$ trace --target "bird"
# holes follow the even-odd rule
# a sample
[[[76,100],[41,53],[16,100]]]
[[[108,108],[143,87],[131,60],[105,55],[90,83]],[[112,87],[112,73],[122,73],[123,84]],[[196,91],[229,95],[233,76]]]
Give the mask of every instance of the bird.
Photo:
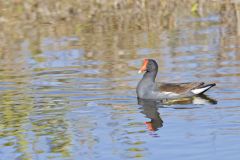
[[[191,97],[202,94],[217,84],[214,83],[206,84],[203,82],[197,82],[177,83],[160,83],[155,81],[158,71],[158,66],[157,62],[153,59],[144,59],[143,64],[139,71],[139,73],[141,73],[145,72],[142,78],[139,82],[136,89],[137,97],[141,99],[150,99],[154,100],[171,99],[177,99],[182,98]]]

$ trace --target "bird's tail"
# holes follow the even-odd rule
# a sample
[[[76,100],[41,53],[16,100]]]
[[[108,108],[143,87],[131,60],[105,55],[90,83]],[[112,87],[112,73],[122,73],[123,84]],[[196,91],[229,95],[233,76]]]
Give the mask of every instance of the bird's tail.
[[[198,87],[191,90],[191,92],[197,95],[198,94],[202,94],[217,84],[213,83],[212,84],[202,85]]]

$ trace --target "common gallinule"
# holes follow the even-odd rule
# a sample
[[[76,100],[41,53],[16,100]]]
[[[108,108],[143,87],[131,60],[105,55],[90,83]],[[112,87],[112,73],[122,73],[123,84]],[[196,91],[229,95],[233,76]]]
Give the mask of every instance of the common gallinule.
[[[139,71],[139,73],[145,72],[142,79],[140,81],[137,86],[136,90],[138,98],[145,99],[152,99],[156,100],[167,99],[175,99],[187,97],[190,97],[201,94],[205,92],[212,87],[216,85],[215,83],[209,84],[205,84],[204,82],[200,82],[180,83],[159,83],[155,82],[156,77],[158,70],[158,65],[156,61],[152,59],[144,59],[143,65]]]

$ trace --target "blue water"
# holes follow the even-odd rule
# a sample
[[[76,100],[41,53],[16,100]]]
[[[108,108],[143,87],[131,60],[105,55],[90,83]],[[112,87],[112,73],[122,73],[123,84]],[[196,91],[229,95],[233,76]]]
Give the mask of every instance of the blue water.
[[[135,41],[121,46],[121,43],[125,43],[118,34],[112,33],[101,38],[106,48],[89,48],[89,44],[82,43],[82,39],[97,39],[99,35],[92,34],[79,36],[45,37],[40,40],[39,48],[41,52],[36,54],[31,49],[31,41],[27,39],[20,43],[20,50],[5,53],[0,63],[0,159],[4,160],[11,159],[32,159],[37,160],[54,159],[64,159],[68,160],[77,159],[87,160],[94,159],[104,160],[109,159],[119,160],[126,159],[176,159],[180,160],[221,159],[235,160],[240,158],[240,84],[240,57],[238,51],[238,37],[230,32],[228,27],[221,23],[220,15],[206,14],[201,19],[190,15],[179,20],[173,30],[166,29],[155,35],[151,31],[145,32],[124,34],[125,37],[135,37]],[[157,102],[139,102],[136,97],[135,88],[142,75],[136,74],[142,63],[143,58],[155,58],[159,64],[158,82],[180,82],[199,81],[214,82],[218,85],[206,93],[207,97],[199,97],[183,103],[175,102],[164,104]],[[117,42],[110,41],[113,36],[118,38]],[[108,46],[109,41],[113,43]],[[197,25],[200,21],[201,25]]]

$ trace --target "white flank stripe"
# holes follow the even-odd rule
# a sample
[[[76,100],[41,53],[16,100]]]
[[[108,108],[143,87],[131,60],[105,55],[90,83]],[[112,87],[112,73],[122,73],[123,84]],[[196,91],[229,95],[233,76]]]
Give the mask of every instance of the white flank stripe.
[[[203,88],[200,88],[196,89],[190,91],[195,94],[199,94],[210,88],[212,86],[207,86]]]
[[[171,92],[162,92],[163,94],[171,96],[178,96],[179,94]]]

